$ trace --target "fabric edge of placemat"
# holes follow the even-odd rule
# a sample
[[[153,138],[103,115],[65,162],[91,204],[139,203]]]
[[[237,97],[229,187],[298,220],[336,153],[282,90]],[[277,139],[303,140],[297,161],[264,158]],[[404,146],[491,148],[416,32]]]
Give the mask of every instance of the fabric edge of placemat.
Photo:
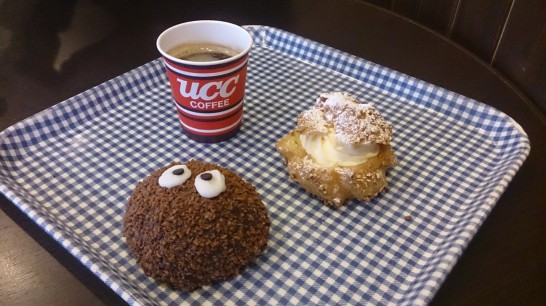
[[[63,231],[58,229],[57,225],[46,216],[39,212],[31,209],[29,205],[24,202],[25,195],[13,189],[6,189],[4,184],[0,184],[0,192],[10,201],[15,205],[30,219],[43,230],[62,247],[66,250],[109,287],[124,300],[131,305],[140,305],[135,297],[123,290],[119,283],[114,280],[109,273],[105,273],[101,268],[90,259],[90,255],[79,247],[72,244],[71,240],[65,236]]]
[[[420,304],[428,304],[444,280],[455,265],[458,259],[487,217],[515,174],[519,169],[529,154],[530,146],[528,136],[518,123],[508,115],[486,104],[423,81],[402,73],[297,35],[280,29],[266,26],[251,25],[246,27],[250,30],[257,44],[266,47],[277,48],[281,51],[300,59],[357,79],[389,93],[409,100],[450,117],[465,124],[481,130],[493,140],[496,147],[504,148],[514,144],[518,149],[510,152],[501,151],[507,158],[501,166],[503,175],[496,175],[499,184],[495,185],[481,209],[483,214],[467,221],[464,230],[469,238],[462,241],[456,240],[448,243],[448,248],[444,248],[445,256],[434,266],[442,266],[441,275],[437,276],[431,275],[413,295],[415,300],[410,301],[403,299],[397,302],[408,302]],[[396,88],[402,81],[411,85],[397,90]],[[282,41],[277,45],[270,45],[276,40]],[[386,85],[378,81],[386,77]],[[418,96],[410,94],[418,91]],[[509,138],[505,136],[508,128]],[[483,121],[490,124],[484,126]]]
[[[157,77],[165,77],[161,74],[149,75],[157,70],[155,69],[161,60],[157,58],[82,92],[45,109],[14,124],[0,132],[0,149],[5,150],[7,145],[13,145],[19,147],[24,147],[38,142],[47,137],[65,132],[74,126],[79,124],[87,120],[96,114],[108,109],[125,99],[128,99],[146,90],[150,90],[148,82],[138,82],[144,78]],[[96,100],[102,103],[84,103],[88,100]]]
[[[29,194],[20,192],[10,184],[10,171],[17,171],[17,167],[10,164],[21,158],[20,151],[53,135],[61,134],[98,113],[148,89],[149,84],[140,80],[150,77],[150,73],[157,72],[157,76],[164,77],[162,71],[158,71],[157,67],[160,63],[160,59],[158,58],[102,83],[50,107],[38,113],[20,121],[0,132],[0,152],[9,152],[1,155],[8,163],[0,165],[0,191],[28,217],[122,298],[131,305],[139,305],[138,299],[129,292],[124,290],[114,275],[104,270],[101,266],[89,258],[97,257],[83,248],[73,245],[72,243],[51,219],[39,212],[31,209],[26,201],[32,201],[33,196]],[[89,100],[96,100],[100,102],[91,104],[85,102]],[[70,120],[59,120],[61,118]]]
[[[520,154],[511,154],[510,158],[505,160],[498,168],[500,168],[499,172],[504,174],[497,177],[498,184],[493,188],[479,210],[484,214],[474,216],[479,222],[471,222],[473,219],[468,222],[468,226],[465,228],[468,238],[464,239],[464,242],[460,244],[461,247],[457,244],[452,245],[449,249],[445,250],[446,254],[454,254],[440,262],[439,265],[444,263],[446,274],[442,277],[435,277],[431,275],[430,279],[424,284],[423,289],[419,297],[423,304],[428,304],[432,299],[434,295],[439,289],[441,284],[449,272],[453,269],[462,253],[475,236],[482,224],[494,208],[514,176],[523,164],[527,157],[530,151],[530,146],[528,141],[519,142],[519,150]]]
[[[503,128],[507,126],[514,129],[517,133],[527,139],[526,133],[515,120],[503,112],[484,103],[462,95],[436,85],[431,84],[411,76],[334,48],[274,27],[255,25],[245,25],[253,37],[255,44],[270,47],[293,56],[307,62],[312,63],[353,78],[375,87],[381,90],[409,100],[450,117],[467,125],[480,128],[493,137],[497,127]],[[502,125],[489,125],[484,123],[493,123],[502,121]],[[399,86],[406,82],[405,86]]]

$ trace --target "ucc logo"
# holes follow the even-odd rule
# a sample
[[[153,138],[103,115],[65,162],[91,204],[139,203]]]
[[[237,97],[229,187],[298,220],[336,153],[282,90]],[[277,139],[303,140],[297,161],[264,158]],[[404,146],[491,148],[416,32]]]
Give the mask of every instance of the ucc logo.
[[[209,101],[215,99],[219,96],[224,99],[230,97],[234,93],[236,89],[236,85],[239,80],[239,75],[237,75],[224,81],[218,81],[210,82],[202,84],[198,82],[191,82],[191,86],[188,86],[188,81],[177,78],[177,80],[180,84],[180,89],[179,89],[181,96],[186,98],[190,98],[194,100],[198,100]]]

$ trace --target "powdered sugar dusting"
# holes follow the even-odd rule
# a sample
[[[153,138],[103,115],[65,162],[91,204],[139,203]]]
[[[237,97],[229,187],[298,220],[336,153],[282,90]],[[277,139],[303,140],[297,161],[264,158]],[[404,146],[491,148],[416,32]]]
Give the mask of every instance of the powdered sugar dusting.
[[[321,94],[312,108],[302,113],[298,118],[298,131],[303,134],[314,133],[327,134],[329,129],[333,129],[337,140],[346,144],[367,144],[371,143],[388,144],[392,137],[392,126],[386,122],[383,118],[371,104],[361,104],[357,99],[346,93],[334,92]]]
[[[328,122],[325,120],[323,112],[317,108],[312,108],[306,111],[305,111],[298,116],[297,126],[300,131],[305,131],[305,133],[317,133],[324,134],[328,133]]]

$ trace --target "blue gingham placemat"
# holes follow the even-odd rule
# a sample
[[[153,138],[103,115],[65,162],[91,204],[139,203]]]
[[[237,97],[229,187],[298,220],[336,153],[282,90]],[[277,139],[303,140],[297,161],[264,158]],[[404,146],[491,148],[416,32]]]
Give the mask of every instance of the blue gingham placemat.
[[[243,126],[237,137],[219,144],[198,144],[187,139],[180,130],[162,62],[156,60],[65,101],[15,125],[0,134],[0,190],[37,223],[130,304],[258,304],[385,304],[390,303],[414,305],[428,303],[529,153],[530,146],[526,134],[511,118],[492,108],[457,94],[284,31],[264,26],[247,26],[256,41],[250,56]],[[137,181],[156,169],[174,160],[184,161],[192,158],[216,163],[231,169],[256,186],[268,209],[272,225],[267,249],[243,274],[230,281],[221,282],[189,294],[171,290],[144,275],[129,251],[122,236],[122,218],[127,200]],[[274,149],[274,143],[295,126],[297,114],[311,106],[321,92],[347,91],[362,101],[372,102],[394,127],[393,147],[400,163],[389,172],[389,185],[386,191],[369,203],[350,202],[347,206],[337,210],[325,206],[289,179],[282,158]]]

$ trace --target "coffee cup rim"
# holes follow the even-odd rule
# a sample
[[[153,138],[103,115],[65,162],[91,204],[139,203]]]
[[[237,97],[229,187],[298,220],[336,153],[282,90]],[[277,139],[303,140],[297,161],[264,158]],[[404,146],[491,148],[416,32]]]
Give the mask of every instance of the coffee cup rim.
[[[177,24],[170,27],[164,30],[158,37],[156,41],[156,47],[162,56],[174,62],[186,65],[201,66],[206,66],[217,65],[231,62],[239,59],[249,53],[251,48],[253,44],[253,40],[249,32],[241,26],[236,24],[224,21],[218,20],[195,20]],[[168,33],[173,31],[173,30],[182,26],[186,26],[198,24],[204,24],[202,23],[216,24],[220,24],[238,29],[243,31],[244,35],[247,36],[249,43],[245,48],[236,55],[225,59],[206,62],[201,62],[185,60],[171,56],[160,45],[162,41]],[[195,41],[195,43],[216,43],[211,41]]]

